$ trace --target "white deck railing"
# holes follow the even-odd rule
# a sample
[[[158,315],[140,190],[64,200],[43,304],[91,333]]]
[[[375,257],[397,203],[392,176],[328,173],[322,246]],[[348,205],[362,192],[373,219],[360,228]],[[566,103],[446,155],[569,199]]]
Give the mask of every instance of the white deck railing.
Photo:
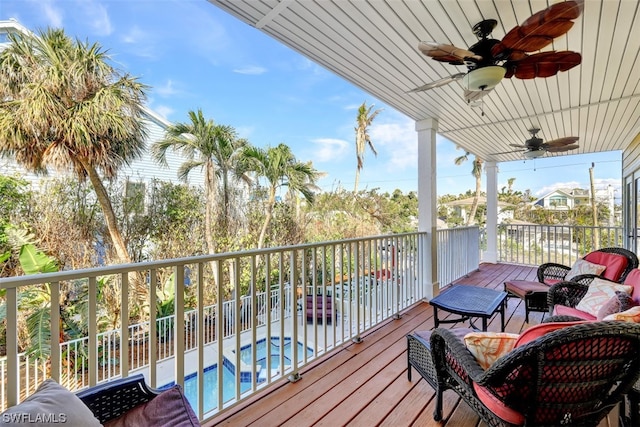
[[[537,266],[544,263],[553,262],[570,266],[579,258],[596,249],[606,247],[623,247],[624,241],[622,227],[605,227],[553,225],[522,225],[500,224],[498,228],[498,261],[503,262]]]
[[[194,404],[201,421],[283,375],[295,380],[301,367],[315,358],[350,340],[357,341],[366,330],[393,316],[425,297],[427,233],[400,234],[169,260],[0,279],[0,288],[6,290],[7,316],[6,357],[0,360],[0,405],[4,408],[15,404],[31,393],[42,379],[50,376],[74,390],[142,371],[151,386],[158,387],[173,382],[184,385],[185,378],[196,374]],[[30,361],[18,348],[18,296],[29,286],[45,285],[50,289],[50,328],[52,337],[60,337],[60,313],[68,308],[59,305],[61,290],[72,288],[87,292],[88,336],[64,342],[52,339],[50,355],[45,361]],[[120,325],[116,330],[99,331],[97,322],[101,302],[97,300],[99,280],[108,280],[120,293]],[[175,312],[171,316],[156,318],[155,310],[140,310],[136,307],[156,307],[157,287],[148,285],[170,275],[175,291]],[[269,355],[270,337],[297,340],[301,346],[292,345],[290,355],[278,354],[276,361],[267,356],[261,365],[257,343],[265,339]],[[319,307],[322,318],[331,318],[331,322],[305,316],[307,296],[326,295],[331,301],[331,308]],[[233,369],[237,374],[231,386],[223,384],[223,374],[205,387],[204,370],[213,365]],[[196,300],[196,309],[185,309],[185,266],[192,270],[190,296]],[[209,386],[229,390],[231,395],[218,392],[214,402],[205,405],[205,394],[210,394]],[[322,299],[311,298],[314,313]],[[243,284],[249,295],[238,295]],[[134,299],[142,293],[145,299]]]
[[[471,226],[469,227],[463,227],[437,230],[438,266],[438,279],[440,288],[444,287],[450,284],[454,281],[478,269],[480,261],[480,234],[478,226]]]

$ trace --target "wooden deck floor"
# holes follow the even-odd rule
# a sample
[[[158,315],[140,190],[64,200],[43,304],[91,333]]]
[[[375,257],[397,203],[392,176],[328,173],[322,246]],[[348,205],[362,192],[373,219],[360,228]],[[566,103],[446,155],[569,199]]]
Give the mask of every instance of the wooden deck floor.
[[[433,308],[427,303],[422,303],[403,313],[401,319],[390,321],[364,336],[360,344],[347,344],[305,368],[300,381],[293,383],[283,380],[246,401],[219,414],[205,425],[258,426],[366,426],[446,426],[455,427],[478,426],[479,420],[472,410],[451,391],[445,393],[444,422],[437,423],[433,420],[434,390],[414,371],[412,382],[407,380],[406,335],[413,331],[433,328]],[[506,279],[522,279],[535,280],[536,268],[505,264],[483,264],[478,271],[457,282],[502,290]],[[520,299],[510,298],[505,315],[506,331],[518,333],[528,326],[524,320],[524,307]],[[530,313],[529,324],[537,324],[543,319],[544,313]],[[493,317],[487,329],[498,331],[500,327],[499,315]],[[443,327],[455,327],[457,324],[444,324]]]

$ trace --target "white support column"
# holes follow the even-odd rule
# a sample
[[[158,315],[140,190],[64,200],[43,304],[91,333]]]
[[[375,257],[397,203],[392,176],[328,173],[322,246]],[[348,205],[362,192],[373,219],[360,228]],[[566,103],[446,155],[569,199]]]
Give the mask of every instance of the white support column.
[[[496,162],[485,162],[486,181],[487,207],[486,216],[486,240],[487,246],[482,258],[482,262],[493,263],[497,263],[497,229],[498,215],[497,180],[498,168]]]
[[[439,288],[437,262],[437,240],[436,236],[437,220],[436,137],[438,125],[437,119],[424,119],[416,122],[415,128],[418,133],[418,231],[427,231],[428,235],[424,247],[426,251],[424,262],[423,276],[424,296],[429,300],[439,293]]]

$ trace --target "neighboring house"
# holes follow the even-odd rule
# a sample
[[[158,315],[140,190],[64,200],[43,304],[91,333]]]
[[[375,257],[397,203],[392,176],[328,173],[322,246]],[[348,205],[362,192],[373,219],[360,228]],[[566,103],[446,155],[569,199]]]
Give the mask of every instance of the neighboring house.
[[[590,191],[585,189],[576,188],[574,189],[558,189],[551,192],[536,200],[532,204],[546,209],[557,210],[569,210],[584,205],[590,205],[591,201]],[[605,192],[596,192],[596,199],[599,203],[603,203],[609,205],[613,205],[613,189],[612,187]]]
[[[575,189],[557,189],[545,195],[532,203],[535,206],[539,206],[546,209],[561,210],[569,210],[581,205],[590,205],[590,195],[588,190],[579,189]]]
[[[143,113],[143,118],[147,134],[146,141],[147,149],[141,158],[137,159],[128,166],[121,169],[118,174],[118,179],[126,181],[125,190],[128,194],[137,193],[145,190],[145,185],[155,179],[168,182],[179,183],[177,172],[179,167],[187,159],[171,149],[167,151],[166,156],[168,166],[164,167],[155,162],[150,153],[150,147],[156,142],[162,139],[166,129],[172,124],[145,106]],[[9,175],[18,174],[30,182],[34,190],[38,188],[43,177],[28,172],[21,166],[15,163],[12,159],[0,158],[0,174]],[[0,21],[0,52],[7,44],[6,35],[12,32],[30,33],[27,29],[13,19],[5,21]],[[204,173],[200,174],[196,173],[189,175],[187,183],[193,186],[204,187]],[[60,176],[65,174],[54,170],[49,170],[50,176]]]
[[[457,200],[443,204],[447,209],[449,213],[453,212],[459,215],[461,218],[466,219],[474,201],[474,197]],[[507,221],[513,218],[513,209],[505,209],[508,208],[513,207],[513,205],[502,201],[498,201],[498,223]],[[478,208],[486,206],[486,197],[482,196],[479,199]]]

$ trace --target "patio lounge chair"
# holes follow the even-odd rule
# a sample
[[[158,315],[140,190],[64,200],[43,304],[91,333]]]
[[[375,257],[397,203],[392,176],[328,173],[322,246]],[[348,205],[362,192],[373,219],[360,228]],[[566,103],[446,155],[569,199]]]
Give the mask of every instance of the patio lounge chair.
[[[504,288],[509,297],[515,297],[525,300],[525,321],[529,323],[529,313],[533,311],[540,312],[546,312],[549,308],[547,303],[549,287],[558,282],[565,281],[572,267],[556,263],[546,263],[538,266],[537,275],[538,281],[518,280],[505,281]],[[615,282],[623,281],[629,272],[638,267],[638,257],[632,252],[626,249],[617,247],[603,248],[589,253],[581,260],[606,267],[601,274],[602,277]],[[597,274],[580,274],[572,277],[571,281],[589,284]]]
[[[437,384],[436,408],[433,416],[438,422],[442,417],[443,392],[448,389],[455,391],[489,426],[507,426],[520,425],[535,426],[568,425],[595,426],[619,403],[640,377],[640,324],[624,322],[580,322],[576,324],[547,323],[534,326],[521,335],[514,349],[498,359],[485,370],[480,366],[459,335],[453,330],[438,328],[431,333],[430,343]],[[545,328],[556,329],[541,336],[539,330],[550,330]]]
[[[325,295],[307,295],[306,300],[306,315],[307,321],[311,321],[315,318],[319,321],[326,321],[330,324],[335,317],[335,314],[333,309],[333,305],[331,296]]]
[[[591,263],[606,266],[606,269],[602,272],[601,276],[606,279],[615,282],[622,282],[630,271],[638,267],[639,261],[635,253],[620,247],[610,247],[598,249],[585,255],[582,259]],[[546,263],[539,266],[537,273],[538,281],[550,285],[566,280],[567,275],[572,268],[568,266],[556,263]]]
[[[550,315],[559,315],[572,316],[584,320],[599,320],[597,311],[593,309],[589,311],[585,311],[580,303],[589,292],[590,285],[594,282],[595,278],[591,277],[589,278],[582,278],[581,282],[568,281],[560,282],[551,286],[548,292],[547,299],[547,303]],[[622,284],[610,282],[599,281],[600,284],[604,284],[609,283],[613,286],[627,285],[632,287],[632,292],[630,293],[631,301],[629,301],[629,306],[636,305],[640,305],[640,269],[635,268],[629,273]],[[603,317],[611,313],[605,312],[599,317]]]

